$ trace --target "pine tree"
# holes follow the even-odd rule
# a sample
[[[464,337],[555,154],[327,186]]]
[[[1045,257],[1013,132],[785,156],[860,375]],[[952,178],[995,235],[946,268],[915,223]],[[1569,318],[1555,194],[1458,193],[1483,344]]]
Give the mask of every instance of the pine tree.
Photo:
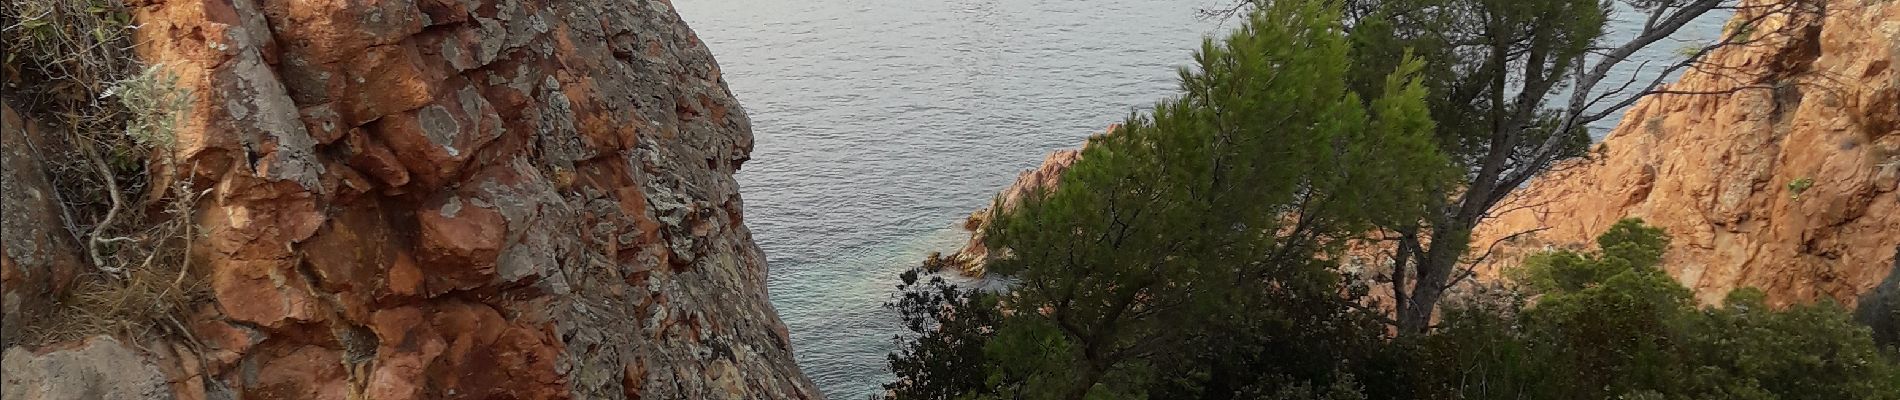
[[[1792,33],[1789,27],[1744,36],[1772,16],[1807,13],[1815,7],[1803,0],[1747,5],[1725,0],[1348,0],[1354,19],[1350,27],[1361,76],[1375,76],[1413,54],[1427,61],[1420,75],[1432,92],[1428,98],[1438,146],[1460,170],[1459,178],[1434,190],[1438,195],[1427,218],[1382,226],[1395,241],[1391,287],[1401,335],[1425,333],[1444,291],[1473,275],[1466,260],[1471,232],[1512,192],[1559,161],[1584,155],[1590,140],[1585,127],[1656,91],[1666,76],[1698,64],[1698,56],[1722,46],[1742,45]],[[1675,62],[1638,66],[1625,62],[1633,54],[1668,39],[1689,22],[1720,9],[1747,9],[1749,17],[1738,19],[1732,34],[1713,44],[1696,47],[1693,56]],[[1612,8],[1632,13],[1641,24],[1632,38],[1621,42],[1604,41],[1605,23]],[[1636,66],[1639,72],[1656,76],[1625,82],[1607,78],[1612,69]],[[1375,79],[1359,79],[1354,87],[1376,87],[1382,83]]]
[[[985,353],[1003,397],[1066,398],[1139,396],[1154,388],[1212,390],[1210,374],[1258,373],[1256,362],[1270,349],[1303,351],[1285,335],[1380,329],[1351,310],[1331,258],[1343,240],[1382,222],[1419,219],[1430,189],[1450,174],[1433,143],[1424,87],[1414,78],[1422,64],[1407,60],[1388,73],[1387,83],[1369,103],[1346,86],[1353,66],[1337,6],[1315,1],[1280,1],[1252,15],[1245,25],[1219,41],[1208,39],[1196,56],[1196,68],[1181,70],[1181,96],[1158,103],[1150,114],[1131,116],[1118,130],[1093,141],[1055,189],[1032,194],[1009,212],[998,206],[987,238],[1007,256],[990,263],[990,272],[1013,280],[1013,288],[999,300],[1010,313],[996,328]],[[1312,365],[1283,363],[1285,385],[1217,388],[1236,392],[1327,391],[1353,386],[1351,378],[1331,367],[1323,346],[1311,346]],[[1175,352],[1194,346],[1232,346],[1224,351],[1255,351],[1223,358]],[[1363,333],[1341,334],[1344,341],[1377,336]],[[1227,340],[1234,334],[1255,335],[1244,342]]]

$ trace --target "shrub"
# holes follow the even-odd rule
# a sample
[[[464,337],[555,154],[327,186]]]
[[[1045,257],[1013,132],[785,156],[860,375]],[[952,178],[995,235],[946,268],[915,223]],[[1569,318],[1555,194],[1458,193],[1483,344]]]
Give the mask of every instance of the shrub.
[[[1558,252],[1541,256],[1513,275],[1523,287],[1542,297],[1514,320],[1492,310],[1448,310],[1442,329],[1427,340],[1426,362],[1439,368],[1421,368],[1421,386],[1440,398],[1642,399],[1900,399],[1900,364],[1877,348],[1867,328],[1854,324],[1846,310],[1831,302],[1777,309],[1767,306],[1763,292],[1745,288],[1734,291],[1722,306],[1700,310],[1690,298],[1688,291],[1657,267],[1668,241],[1660,230],[1642,225],[1639,220],[1624,220],[1599,237],[1600,251],[1592,253]]]
[[[1807,190],[1813,187],[1814,183],[1815,183],[1813,179],[1808,177],[1802,177],[1793,180],[1788,183],[1787,188],[1790,193],[1791,199],[1798,201],[1803,193]]]
[[[49,126],[48,147],[35,149],[53,181],[54,191],[69,220],[67,228],[80,238],[95,272],[82,274],[74,289],[58,299],[53,315],[31,318],[22,341],[31,344],[109,333],[140,337],[186,333],[178,317],[207,296],[204,286],[192,272],[186,252],[196,234],[191,218],[198,199],[204,195],[184,182],[152,183],[148,167],[171,162],[177,134],[175,123],[192,98],[158,67],[144,67],[132,53],[133,18],[125,3],[115,0],[11,0],[0,5],[0,24],[5,30],[6,101],[31,118]]]

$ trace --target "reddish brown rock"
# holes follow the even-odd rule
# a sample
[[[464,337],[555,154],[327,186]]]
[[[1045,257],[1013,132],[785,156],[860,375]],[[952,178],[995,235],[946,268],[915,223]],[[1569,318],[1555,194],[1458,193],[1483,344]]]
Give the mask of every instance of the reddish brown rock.
[[[241,382],[241,396],[246,398],[281,399],[344,400],[349,398],[351,386],[347,384],[348,377],[339,352],[317,346],[304,346],[291,349],[268,349],[262,352],[269,357],[259,357],[254,376],[241,378],[253,380]]]
[[[499,116],[477,89],[465,81],[457,79],[444,84],[436,100],[417,108],[383,116],[370,125],[370,132],[383,143],[407,171],[405,175],[414,176],[425,189],[438,186],[459,173],[466,162],[485,145],[499,137],[503,130]]]
[[[347,161],[347,165],[355,167],[376,178],[386,187],[402,187],[410,182],[410,174],[399,158],[386,146],[379,141],[370,137],[361,129],[352,129],[347,136],[346,150],[353,156]]]
[[[307,0],[282,2],[272,1],[259,1],[271,28],[287,47],[287,51],[297,53],[316,63],[330,63],[349,58],[362,57],[369,47],[392,44],[421,31],[427,18],[414,0]]]
[[[556,398],[811,398],[819,396],[793,363],[782,325],[765,297],[764,260],[740,219],[741,203],[732,175],[752,149],[749,121],[719,78],[712,57],[665,2],[645,0],[169,0],[135,2],[137,54],[193,94],[176,130],[179,168],[154,170],[208,193],[195,207],[194,271],[208,277],[211,299],[199,313],[179,317],[198,340],[144,346],[180,398],[321,399]],[[81,263],[70,254],[50,251],[64,232],[57,218],[15,219],[15,214],[58,215],[19,207],[50,205],[13,200],[33,192],[14,188],[38,172],[33,159],[16,157],[15,133],[7,133],[5,275],[9,327],[16,297],[41,298]],[[631,37],[644,46],[637,55],[623,48]]]
[[[1546,229],[1509,246],[1518,255],[1548,246],[1581,246],[1618,219],[1637,216],[1671,233],[1674,243],[1664,262],[1668,270],[1706,302],[1717,302],[1736,287],[1756,287],[1767,291],[1771,303],[1784,304],[1829,298],[1850,304],[1889,274],[1900,238],[1900,197],[1895,191],[1900,160],[1900,77],[1900,2],[1830,2],[1825,19],[1802,25],[1802,35],[1757,46],[1720,49],[1705,61],[1726,67],[1718,72],[1690,71],[1669,89],[1684,91],[1734,91],[1723,95],[1659,95],[1639,101],[1587,160],[1572,161],[1533,181],[1508,203],[1529,206],[1499,215],[1480,228],[1474,243],[1488,243],[1516,232]],[[1515,263],[1509,256],[1499,266]]]
[[[556,384],[563,380],[554,364],[561,357],[551,333],[535,327],[539,324],[507,320],[497,310],[486,305],[455,302],[446,302],[427,309],[403,308],[379,310],[372,319],[372,333],[381,340],[374,352],[376,370],[368,377],[366,392],[375,399],[428,399],[463,396],[475,398],[556,398],[567,397]],[[521,368],[463,368],[464,365],[513,365]]]
[[[419,210],[416,215],[419,233],[418,260],[425,263],[424,273],[438,292],[483,284],[494,277],[495,267],[508,225],[500,213],[472,199],[465,200],[460,197],[450,197],[439,206]]]
[[[358,125],[381,118],[385,118],[424,106],[434,100],[439,92],[446,89],[443,81],[448,78],[447,72],[433,68],[443,61],[427,58],[408,42],[368,48],[357,58],[341,63],[340,78],[345,89],[340,97],[345,122]]]

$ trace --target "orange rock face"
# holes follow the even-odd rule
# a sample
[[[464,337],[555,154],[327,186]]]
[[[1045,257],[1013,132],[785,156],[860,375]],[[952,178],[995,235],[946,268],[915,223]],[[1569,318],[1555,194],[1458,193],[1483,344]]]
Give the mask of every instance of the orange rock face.
[[[664,0],[163,0],[136,2],[138,57],[177,79],[193,100],[178,124],[178,169],[169,172],[211,194],[198,203],[193,265],[210,281],[214,302],[185,322],[203,348],[156,346],[155,354],[179,398],[313,399],[810,398],[819,396],[794,364],[783,327],[766,298],[763,258],[740,219],[741,201],[732,175],[747,158],[753,142],[746,114],[726,89],[712,56]],[[58,287],[73,254],[14,248],[31,242],[9,216],[5,267],[9,308],[17,288]],[[8,167],[8,214],[14,210],[14,168]],[[57,217],[36,227],[58,230]]]
[[[1665,267],[1705,302],[1717,302],[1735,288],[1758,287],[1777,305],[1830,298],[1850,304],[1889,274],[1900,239],[1900,196],[1895,190],[1900,162],[1900,32],[1900,2],[1829,2],[1824,19],[1798,22],[1801,34],[1757,46],[1720,49],[1708,56],[1707,63],[1729,67],[1720,71],[1691,71],[1667,89],[1686,91],[1731,91],[1721,95],[1658,95],[1641,100],[1587,160],[1574,160],[1535,180],[1500,209],[1526,206],[1497,216],[1479,229],[1474,243],[1486,244],[1516,232],[1543,228],[1532,238],[1505,245],[1527,251],[1549,246],[1582,246],[1621,217],[1639,217],[1668,231],[1674,239]]]

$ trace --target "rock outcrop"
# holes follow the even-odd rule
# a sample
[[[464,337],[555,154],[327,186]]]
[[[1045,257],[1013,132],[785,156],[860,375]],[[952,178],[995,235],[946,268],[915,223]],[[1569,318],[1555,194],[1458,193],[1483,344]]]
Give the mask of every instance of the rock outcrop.
[[[1726,94],[1666,94],[1644,98],[1587,158],[1559,165],[1506,201],[1505,211],[1479,228],[1474,243],[1485,244],[1514,233],[1541,229],[1532,237],[1504,247],[1532,248],[1584,245],[1621,217],[1638,217],[1671,233],[1674,243],[1663,264],[1705,303],[1719,302],[1731,289],[1754,286],[1767,292],[1771,304],[1784,304],[1830,298],[1849,304],[1884,280],[1895,260],[1895,245],[1900,243],[1900,176],[1900,31],[1900,3],[1850,0],[1828,2],[1825,17],[1790,26],[1796,34],[1748,46],[1719,49],[1703,61],[1720,67],[1689,71],[1668,89],[1689,92],[1731,92]]]
[[[727,90],[711,54],[665,0],[157,0],[135,2],[137,55],[191,93],[190,105],[178,121],[174,162],[154,168],[152,189],[178,182],[208,193],[195,207],[191,273],[206,276],[214,299],[184,321],[193,339],[141,345],[170,381],[165,398],[338,399],[522,398],[799,399],[819,396],[794,363],[787,334],[766,297],[764,260],[745,226],[734,173],[747,159],[753,143],[747,116]],[[8,153],[7,305],[13,308],[16,276],[30,289],[70,279],[40,262],[46,255],[15,250],[65,231],[49,219],[16,231],[13,155]],[[9,355],[8,397],[16,384]]]
[[[982,276],[992,255],[984,239],[992,211],[992,207],[985,207],[974,212],[966,218],[961,226],[971,236],[963,247],[947,256],[934,253],[926,261],[926,265],[933,269],[950,268],[969,276]],[[992,206],[999,206],[1006,210],[1015,208],[1016,204],[1037,189],[1052,188],[1059,183],[1061,175],[1081,157],[1082,149],[1060,149],[1046,156],[1042,163],[1033,169],[1022,172],[1012,184],[997,195]],[[1111,125],[1090,139],[1117,130],[1117,125]]]

